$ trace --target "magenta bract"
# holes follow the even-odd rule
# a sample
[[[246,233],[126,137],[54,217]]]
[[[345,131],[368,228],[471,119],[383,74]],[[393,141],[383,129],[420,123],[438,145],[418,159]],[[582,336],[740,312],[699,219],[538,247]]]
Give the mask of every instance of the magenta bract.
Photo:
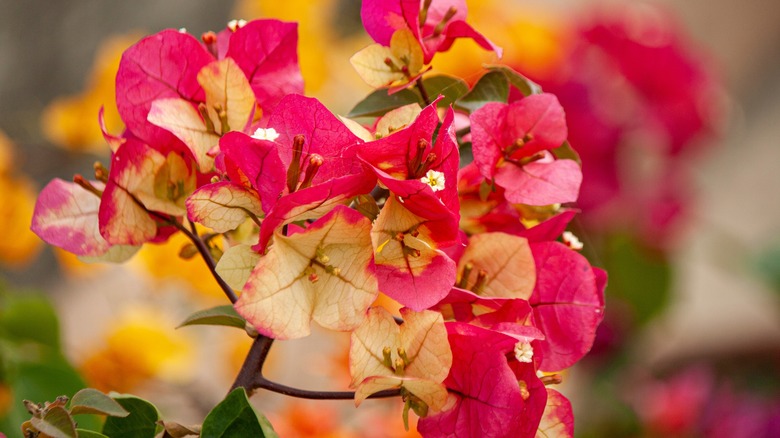
[[[604,271],[592,268],[584,256],[557,242],[541,242],[530,244],[537,267],[537,282],[529,302],[534,309],[535,322],[547,337],[542,344],[543,358],[540,368],[544,371],[560,371],[573,365],[589,351],[594,339],[597,326],[603,318],[604,306],[603,292],[606,285],[606,276]]]
[[[389,47],[391,38],[394,32],[400,29],[408,28],[417,39],[424,52],[424,63],[429,63],[436,52],[448,51],[455,39],[460,38],[469,38],[473,40],[484,49],[494,51],[501,57],[501,49],[496,46],[466,23],[467,8],[465,0],[433,0],[427,10],[423,11],[423,4],[421,0],[367,0],[362,3],[361,15],[364,26],[367,32],[376,42]],[[421,14],[425,14],[422,21]]]
[[[216,60],[215,53],[191,35],[176,30],[166,30],[141,40],[125,52],[120,63],[116,81],[117,101],[119,112],[130,133],[156,148],[170,148],[181,143],[170,132],[149,122],[147,117],[154,101],[167,98],[179,98],[189,102],[195,107],[205,101],[205,94],[197,78],[202,68]],[[271,20],[256,20],[230,33],[227,51],[224,56],[232,58],[245,74],[248,80],[262,111],[271,111],[284,95],[303,92],[303,82],[298,65],[297,52],[297,24]]]
[[[388,136],[366,144],[359,149],[358,156],[371,167],[381,183],[402,200],[404,207],[414,214],[438,224],[430,227],[433,231],[432,236],[441,247],[453,245],[457,238],[459,214],[459,201],[457,191],[457,177],[459,162],[459,153],[453,126],[453,110],[448,110],[440,127],[436,107],[437,101],[424,108],[412,124]],[[435,190],[422,180],[429,171],[440,172],[444,188]],[[433,138],[438,127],[438,134],[434,143]]]
[[[514,347],[516,340],[505,335],[464,323],[447,323],[449,340],[453,355],[453,365],[444,383],[450,391],[451,407],[438,414],[422,418],[418,424],[418,431],[426,437],[469,436],[514,437],[534,437],[546,400],[546,393],[531,364],[516,364],[517,371],[510,367],[506,356]],[[523,393],[517,378],[527,379],[525,386],[527,393]],[[541,405],[542,409],[531,409],[531,405]]]
[[[566,123],[563,109],[552,94],[540,94],[528,96],[511,104],[489,103],[470,114],[474,161],[481,174],[506,190],[505,197],[509,202],[536,205],[572,202],[577,199],[582,176],[578,163],[568,160],[557,160],[548,152],[562,145],[567,137]]]

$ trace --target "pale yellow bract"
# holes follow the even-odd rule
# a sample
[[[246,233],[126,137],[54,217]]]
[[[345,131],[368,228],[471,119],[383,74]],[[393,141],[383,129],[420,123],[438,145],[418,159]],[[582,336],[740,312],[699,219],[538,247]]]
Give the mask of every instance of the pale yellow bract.
[[[393,34],[389,47],[378,44],[372,44],[357,53],[349,60],[359,75],[366,83],[375,88],[399,86],[409,82],[423,70],[423,51],[414,35],[407,29],[399,29]]]

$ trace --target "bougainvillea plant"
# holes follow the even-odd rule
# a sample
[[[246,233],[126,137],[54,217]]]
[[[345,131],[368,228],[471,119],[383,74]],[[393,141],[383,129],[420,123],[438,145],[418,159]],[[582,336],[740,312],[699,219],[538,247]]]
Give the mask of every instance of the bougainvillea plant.
[[[568,144],[565,114],[557,99],[506,66],[489,66],[471,88],[459,78],[433,74],[430,64],[436,53],[448,50],[455,39],[466,38],[500,55],[500,50],[467,23],[464,0],[364,0],[362,10],[363,25],[376,42],[351,58],[360,75],[378,90],[356,105],[347,118],[334,115],[318,100],[305,96],[298,66],[296,24],[273,20],[235,21],[218,33],[207,32],[198,39],[182,31],[166,30],[145,38],[124,52],[117,76],[117,106],[127,129],[122,134],[103,132],[112,154],[109,166],[95,165],[94,179],[76,175],[71,183],[58,178],[42,189],[31,227],[43,240],[87,259],[122,262],[143,245],[163,242],[181,232],[205,261],[231,304],[198,312],[184,323],[241,326],[255,339],[228,397],[194,430],[165,421],[151,425],[152,435],[165,427],[167,436],[230,436],[241,423],[248,434],[275,436],[271,426],[249,408],[246,399],[260,389],[310,399],[354,399],[356,406],[376,397],[398,397],[406,424],[410,410],[420,417],[417,430],[424,436],[573,436],[573,420],[570,402],[550,386],[562,381],[561,373],[588,353],[603,313],[606,272],[591,266],[566,228],[573,215],[582,176],[576,155]],[[352,391],[324,392],[282,385],[263,376],[263,364],[274,341],[309,336],[313,321],[328,330],[352,332],[349,353]],[[111,399],[92,392],[76,396],[68,409],[64,401],[29,406],[33,418],[23,426],[25,433],[52,435],[53,428],[78,436],[71,414],[83,409],[108,415],[102,434],[111,436],[146,417],[131,414],[142,402],[126,396]],[[383,293],[402,305],[397,315],[373,303]],[[523,96],[509,102],[510,88]]]

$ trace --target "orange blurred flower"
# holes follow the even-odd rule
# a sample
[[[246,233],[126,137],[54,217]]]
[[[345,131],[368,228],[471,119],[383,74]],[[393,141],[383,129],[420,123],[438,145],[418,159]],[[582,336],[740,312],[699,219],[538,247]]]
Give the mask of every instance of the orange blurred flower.
[[[180,381],[189,377],[192,372],[193,344],[184,333],[175,331],[170,324],[160,324],[166,317],[158,312],[148,309],[131,309],[121,316],[111,330],[107,332],[102,345],[82,362],[80,368],[89,385],[102,391],[130,392],[136,389],[144,383],[154,378],[171,381]]]
[[[133,266],[149,274],[158,281],[179,281],[186,285],[189,291],[195,292],[199,298],[208,303],[221,304],[227,304],[224,294],[204,262],[198,254],[188,259],[181,258],[179,254],[183,247],[191,242],[181,233],[175,233],[163,244],[147,244],[142,247],[132,261]]]

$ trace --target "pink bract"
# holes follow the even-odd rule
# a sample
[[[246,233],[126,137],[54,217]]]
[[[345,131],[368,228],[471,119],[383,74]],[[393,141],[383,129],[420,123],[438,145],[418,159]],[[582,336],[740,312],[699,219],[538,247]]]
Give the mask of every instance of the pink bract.
[[[165,30],[156,34],[146,37],[125,51],[121,59],[116,79],[117,108],[128,130],[135,136],[150,144],[165,146],[180,142],[170,132],[154,125],[147,121],[147,116],[155,100],[166,98],[181,98],[191,102],[203,101],[205,96],[197,80],[197,74],[206,65],[214,59],[197,39],[191,35],[173,30]]]
[[[453,356],[452,368],[444,383],[450,391],[451,407],[438,414],[422,418],[418,424],[418,431],[426,437],[473,436],[506,437],[534,437],[546,400],[546,390],[536,375],[532,364],[515,363],[514,368],[509,365],[506,356],[514,347],[516,340],[511,337],[464,323],[446,323]],[[522,394],[518,378],[525,380],[528,394]]]
[[[449,246],[457,240],[459,213],[460,208],[457,191],[457,177],[459,162],[459,153],[453,126],[454,112],[449,109],[439,127],[439,118],[436,109],[437,100],[430,105],[426,106],[411,125],[388,136],[366,144],[359,149],[358,156],[371,167],[381,183],[402,200],[404,207],[416,215],[438,224],[432,228],[432,237],[442,246]],[[430,170],[441,172],[444,178],[444,189],[435,191],[420,179]],[[438,134],[434,143],[433,139],[438,126]]]
[[[552,94],[539,94],[528,96],[511,104],[488,103],[470,115],[474,161],[481,174],[505,189],[505,197],[509,202],[536,205],[572,202],[577,199],[582,176],[579,166],[575,161],[554,159],[549,151],[562,145],[568,136],[563,108]]]
[[[441,312],[454,321],[467,323],[505,334],[516,339],[516,341],[531,342],[531,340],[544,339],[544,334],[534,326],[532,309],[526,300],[520,299],[487,297],[483,297],[466,290],[454,287],[447,296],[430,309]]]
[[[536,325],[544,332],[546,339],[541,345],[543,357],[540,369],[544,371],[559,371],[569,367],[578,361],[589,351],[595,337],[596,328],[603,318],[604,306],[603,292],[606,285],[606,273],[600,269],[592,268],[585,257],[558,242],[541,242],[530,244],[537,269],[537,279],[533,294],[529,300],[533,308]]]
[[[334,205],[357,195],[370,192],[375,186],[376,179],[357,158],[357,149],[364,142],[357,137],[323,105],[315,99],[292,94],[282,99],[268,121],[268,127],[273,129],[280,135],[274,142],[260,141],[262,147],[267,151],[268,157],[263,159],[262,172],[251,171],[249,177],[254,179],[263,200],[267,217],[263,223],[257,248],[263,251],[275,229],[295,220],[316,218],[322,216]],[[293,182],[287,178],[287,188],[278,181],[292,165],[299,166],[300,171]],[[312,168],[311,159],[320,159],[320,163],[306,187],[302,186],[307,174]],[[240,155],[231,153],[231,157],[238,163],[242,162]],[[260,182],[267,174],[270,182]],[[296,158],[295,147],[301,147]],[[277,158],[272,157],[275,146]],[[277,162],[281,164],[281,169],[276,168]],[[298,141],[303,143],[299,146],[295,146]],[[252,169],[262,170],[255,165]],[[249,169],[249,165],[245,163],[244,168]],[[291,182],[296,186],[290,189]],[[293,164],[293,159],[300,160]]]
[[[215,53],[191,35],[175,30],[165,30],[141,40],[125,52],[120,63],[116,81],[117,95],[117,108],[129,132],[156,148],[182,147],[181,143],[168,131],[150,123],[147,117],[154,101],[167,98],[181,98],[196,106],[205,100],[204,92],[197,80],[198,74],[203,67],[216,60]],[[297,60],[297,24],[281,22],[277,20],[257,20],[246,24],[230,34],[226,56],[232,58],[240,67],[246,76],[263,111],[271,111],[284,95],[303,92],[303,83]]]
[[[283,164],[279,156],[278,145],[270,141],[256,139],[240,132],[229,132],[220,139],[220,150],[225,158],[224,171],[233,184],[241,185],[245,184],[257,191],[262,204],[263,212],[269,213],[279,198],[285,186],[285,173]]]
[[[426,12],[424,22],[421,26],[420,20],[423,6],[422,0],[367,0],[362,2],[361,15],[364,26],[367,32],[376,42],[385,46],[389,46],[391,38],[394,32],[400,29],[408,28],[417,39],[423,49],[425,64],[429,63],[436,52],[448,51],[456,38],[469,38],[473,40],[484,49],[494,51],[500,58],[502,50],[496,46],[466,23],[467,8],[465,0],[435,0],[431,2]],[[443,21],[447,15],[447,20]]]
[[[74,183],[64,181],[60,179],[54,179],[40,192],[34,211],[31,229],[42,239],[48,243],[62,248],[79,256],[100,256],[106,253],[111,246],[100,234],[98,228],[98,213],[100,198]],[[102,189],[102,184],[92,181],[92,185]]]

